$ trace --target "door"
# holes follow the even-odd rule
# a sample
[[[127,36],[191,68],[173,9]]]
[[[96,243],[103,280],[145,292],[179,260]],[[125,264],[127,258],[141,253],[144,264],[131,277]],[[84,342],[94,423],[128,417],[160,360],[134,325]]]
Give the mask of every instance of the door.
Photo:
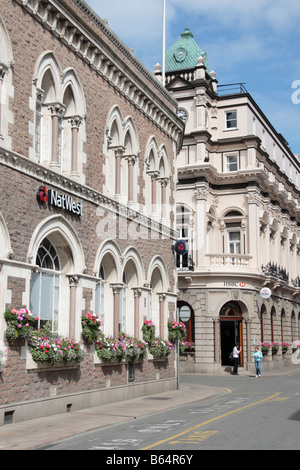
[[[238,304],[230,302],[224,305],[220,313],[220,341],[221,361],[221,365],[224,366],[232,365],[232,361],[230,361],[229,356],[233,349],[236,344],[239,344],[242,348],[242,352],[239,357],[240,366],[244,366],[243,355],[243,351],[242,316]]]
[[[221,364],[225,366],[228,365],[232,365],[232,361],[230,361],[229,356],[233,349],[234,345],[239,344],[241,345],[241,334],[240,336],[241,328],[241,320],[231,320],[227,319],[220,322],[220,326],[221,350]]]

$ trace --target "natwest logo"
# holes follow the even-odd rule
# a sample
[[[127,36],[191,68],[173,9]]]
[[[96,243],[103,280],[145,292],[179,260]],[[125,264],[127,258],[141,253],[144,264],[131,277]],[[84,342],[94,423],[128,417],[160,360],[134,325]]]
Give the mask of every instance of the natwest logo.
[[[46,186],[41,185],[39,188],[37,194],[37,198],[39,202],[48,202],[48,204],[64,209],[76,215],[83,216],[82,203],[74,203],[72,197],[64,194],[60,194],[55,190],[47,190]]]

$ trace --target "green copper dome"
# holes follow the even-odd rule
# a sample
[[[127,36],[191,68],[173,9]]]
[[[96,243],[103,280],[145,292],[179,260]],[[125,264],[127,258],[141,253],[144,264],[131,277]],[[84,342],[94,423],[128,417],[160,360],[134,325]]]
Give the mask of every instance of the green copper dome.
[[[197,60],[201,55],[205,60],[204,64],[208,72],[209,69],[206,52],[202,51],[195,41],[192,33],[186,28],[185,32],[181,34],[181,38],[172,45],[168,50],[166,54],[166,71],[169,72],[175,70],[193,68],[197,66]]]

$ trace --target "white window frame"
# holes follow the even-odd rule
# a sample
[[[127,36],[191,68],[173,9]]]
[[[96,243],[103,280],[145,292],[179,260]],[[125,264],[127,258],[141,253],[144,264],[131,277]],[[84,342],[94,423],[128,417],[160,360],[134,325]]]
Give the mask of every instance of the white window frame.
[[[238,122],[237,119],[237,110],[235,109],[233,110],[229,110],[225,111],[225,130],[233,130],[237,129]],[[229,117],[230,114],[235,114],[235,118]],[[231,125],[231,123],[235,123],[235,125]]]
[[[239,230],[228,230],[227,234],[228,240],[228,254],[237,255],[241,255],[242,241],[241,235],[241,231]],[[239,238],[235,240],[230,238],[232,234],[238,234],[239,236]],[[231,251],[231,246],[233,249],[233,251]]]
[[[238,153],[229,153],[224,155],[224,169],[226,173],[234,172],[239,170],[239,157]],[[236,157],[236,161],[231,162],[230,159],[234,158],[232,157]],[[232,169],[230,168],[234,165],[236,165],[236,168]]]

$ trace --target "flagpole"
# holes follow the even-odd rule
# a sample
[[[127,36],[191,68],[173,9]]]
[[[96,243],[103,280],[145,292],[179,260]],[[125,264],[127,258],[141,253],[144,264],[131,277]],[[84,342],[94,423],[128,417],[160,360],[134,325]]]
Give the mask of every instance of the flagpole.
[[[165,85],[165,57],[166,39],[166,0],[163,0],[163,42],[162,61],[162,83],[164,87]]]

